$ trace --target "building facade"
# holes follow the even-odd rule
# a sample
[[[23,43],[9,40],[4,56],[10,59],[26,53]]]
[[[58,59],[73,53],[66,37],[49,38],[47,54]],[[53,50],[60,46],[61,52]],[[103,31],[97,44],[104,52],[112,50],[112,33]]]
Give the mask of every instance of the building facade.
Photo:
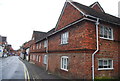
[[[79,3],[67,0],[64,5],[63,9],[57,23],[56,27],[45,33],[40,36],[38,40],[35,40],[34,44],[30,47],[30,61],[31,61],[48,71],[55,74],[65,78],[72,79],[93,79],[102,77],[113,78],[119,78],[120,76],[120,35],[120,23],[120,19],[118,18],[105,13],[103,9],[98,2],[96,2],[89,6],[86,6]]]

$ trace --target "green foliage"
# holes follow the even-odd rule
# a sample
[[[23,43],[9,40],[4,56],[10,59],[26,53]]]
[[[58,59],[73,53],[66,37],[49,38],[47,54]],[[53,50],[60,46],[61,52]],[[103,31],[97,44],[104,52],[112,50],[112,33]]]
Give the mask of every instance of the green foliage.
[[[113,81],[113,78],[104,76],[105,77],[97,77],[96,76],[95,81]]]

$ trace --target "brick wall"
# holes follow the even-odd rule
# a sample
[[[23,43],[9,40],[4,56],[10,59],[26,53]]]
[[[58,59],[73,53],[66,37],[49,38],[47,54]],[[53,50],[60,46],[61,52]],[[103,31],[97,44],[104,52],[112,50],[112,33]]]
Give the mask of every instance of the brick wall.
[[[90,69],[91,65],[91,54],[79,53],[64,53],[60,54],[49,54],[49,65],[48,67],[50,72],[51,72],[62,77],[72,79],[91,79],[91,67]],[[61,69],[61,56],[68,56],[69,60],[68,58],[69,65],[68,63],[68,71],[65,71]]]
[[[95,10],[99,12],[103,12],[100,7],[99,5],[98,7],[98,3],[96,4],[92,7],[94,10]]]
[[[49,51],[56,51],[71,50],[86,49],[90,49],[94,50],[96,49],[96,45],[95,32],[95,27],[94,23],[90,22],[81,22],[81,23],[74,25],[73,26],[69,28],[64,30],[65,31],[61,31],[61,32],[54,35],[50,37],[49,38],[49,43],[48,47]],[[61,34],[65,32],[69,32],[68,44],[62,45],[61,44]]]
[[[63,14],[61,14],[61,17],[59,21],[58,20],[58,25],[56,30],[58,30],[71,23],[81,18],[82,16],[82,14],[79,14],[81,13],[70,4],[67,2],[67,5],[64,10]]]

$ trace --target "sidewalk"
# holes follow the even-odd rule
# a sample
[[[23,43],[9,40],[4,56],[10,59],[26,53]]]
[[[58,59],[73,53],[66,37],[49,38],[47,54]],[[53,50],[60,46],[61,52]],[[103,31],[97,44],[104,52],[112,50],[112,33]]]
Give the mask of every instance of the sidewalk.
[[[53,81],[54,80],[54,81],[69,81],[67,79],[63,79],[59,77],[50,73],[49,73],[46,71],[44,69],[34,64],[25,60],[21,60],[26,66],[28,70],[30,76],[30,79],[32,79],[33,81],[36,81],[37,80],[37,81],[46,81],[47,80],[47,81],[50,81],[50,80]],[[30,81],[31,81],[31,80]]]

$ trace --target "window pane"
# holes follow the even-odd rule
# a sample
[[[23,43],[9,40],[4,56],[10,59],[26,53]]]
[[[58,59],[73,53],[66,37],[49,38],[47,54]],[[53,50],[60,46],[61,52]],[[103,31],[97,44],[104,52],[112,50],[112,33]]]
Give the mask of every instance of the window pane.
[[[104,35],[103,31],[104,32],[103,26],[101,26],[100,29],[100,37],[103,37]]]
[[[107,38],[107,33],[108,31],[106,27],[104,27],[104,37]]]
[[[99,68],[103,68],[103,60],[99,60]]]
[[[109,68],[112,68],[112,60],[109,60],[108,63]]]
[[[108,31],[109,33],[109,38],[112,38],[112,31],[110,27]]]
[[[104,66],[107,66],[107,60],[104,60]]]

